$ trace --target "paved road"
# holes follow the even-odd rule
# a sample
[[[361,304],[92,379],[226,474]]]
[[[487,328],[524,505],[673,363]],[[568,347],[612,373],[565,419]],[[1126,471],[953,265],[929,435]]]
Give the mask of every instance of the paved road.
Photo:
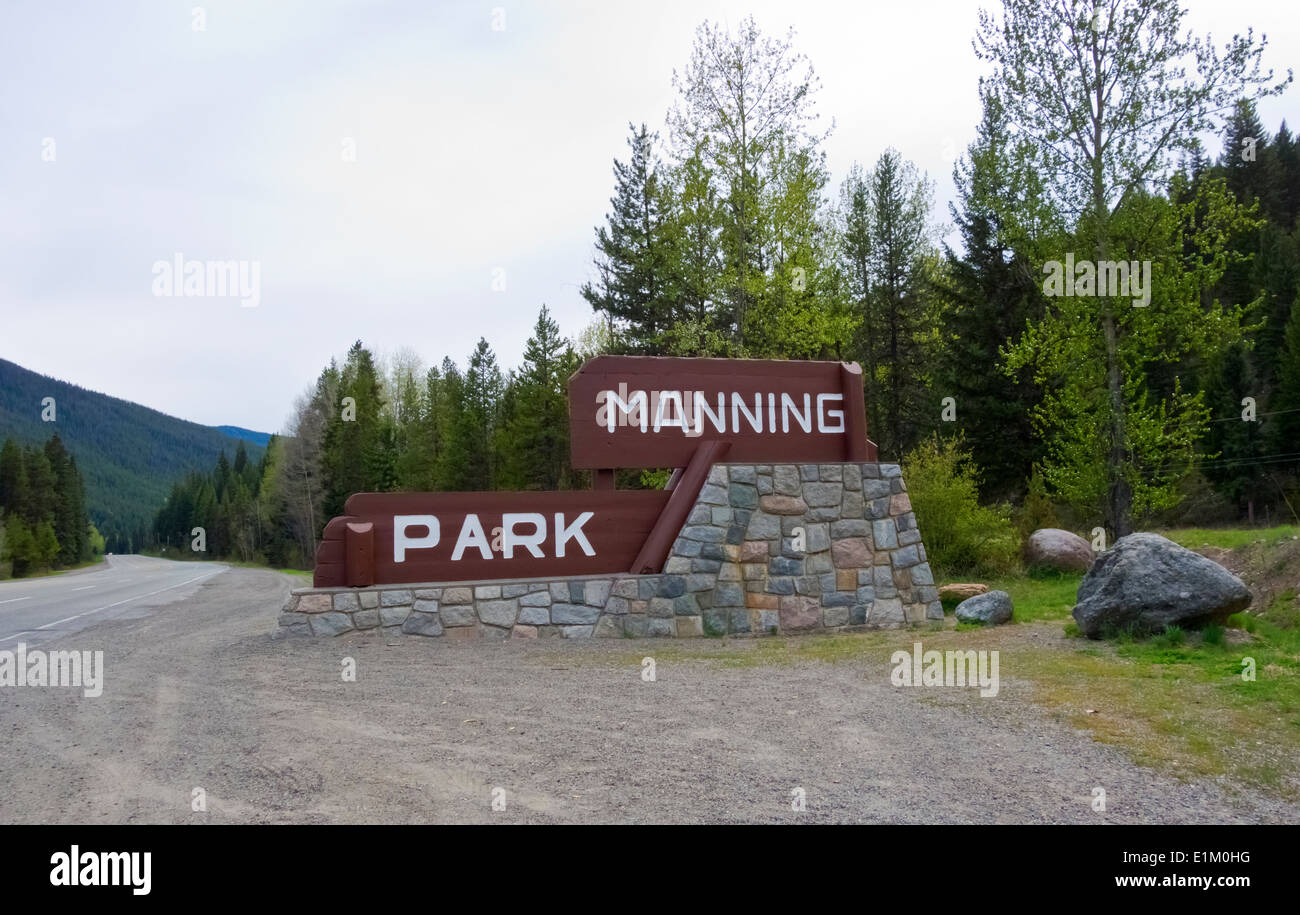
[[[0,582],[0,648],[10,648],[19,641],[34,645],[77,631],[105,620],[143,616],[149,609],[172,604],[192,593],[203,581],[229,569],[225,564],[182,562],[131,555],[107,556],[102,564],[53,577]]]

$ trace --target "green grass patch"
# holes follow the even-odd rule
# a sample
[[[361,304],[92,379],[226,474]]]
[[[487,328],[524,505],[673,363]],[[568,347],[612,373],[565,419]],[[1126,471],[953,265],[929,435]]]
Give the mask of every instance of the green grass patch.
[[[1028,622],[1042,620],[1067,620],[1076,601],[1077,591],[1083,576],[1077,573],[1063,574],[1008,577],[987,582],[991,590],[1004,590],[1011,596],[1013,604],[1013,621]]]
[[[219,563],[234,567],[274,571],[301,578],[312,579],[314,574],[312,570],[304,570],[288,568],[277,568],[264,563],[242,561],[230,559],[212,559],[200,556],[193,553],[176,552],[162,553],[150,551],[138,554],[175,561],[203,563]]]
[[[102,562],[105,558],[101,555],[89,561],[58,569],[45,569],[31,572],[18,578],[6,577],[0,577],[1,581],[25,581],[62,575],[77,570],[92,567]]]
[[[263,570],[270,570],[297,577],[301,577],[309,580],[313,578],[314,574],[312,570],[304,570],[285,568],[277,568],[261,563],[230,560],[220,560],[225,564],[236,567]]]
[[[1191,528],[1160,531],[1161,535],[1188,549],[1196,549],[1207,546],[1228,549],[1234,549],[1259,542],[1271,544],[1300,537],[1300,526],[1292,525],[1281,525],[1270,528],[1247,529],[1235,528],[1231,529]]]

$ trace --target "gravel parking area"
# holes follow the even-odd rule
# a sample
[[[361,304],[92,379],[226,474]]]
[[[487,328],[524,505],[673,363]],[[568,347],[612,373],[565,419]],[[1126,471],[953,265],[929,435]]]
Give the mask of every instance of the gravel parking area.
[[[7,822],[807,822],[920,823],[1299,822],[1300,810],[1280,800],[1209,783],[1182,782],[1134,765],[1121,752],[1059,725],[1024,700],[1025,690],[1005,675],[995,700],[895,688],[875,654],[833,664],[816,661],[763,665],[743,663],[753,643],[623,641],[483,643],[359,634],[332,639],[270,640],[278,608],[295,581],[279,573],[235,568],[207,580],[194,595],[140,618],[109,621],[41,647],[104,651],[104,696],[90,700],[69,688],[7,688],[0,715],[7,760],[0,774],[0,820]],[[658,655],[653,683],[642,679],[641,657]],[[196,787],[206,793],[206,813],[190,809]],[[1093,810],[1093,788],[1106,790],[1106,811]],[[355,683],[341,677],[347,658],[356,662]],[[912,634],[898,633],[898,646],[911,647]]]

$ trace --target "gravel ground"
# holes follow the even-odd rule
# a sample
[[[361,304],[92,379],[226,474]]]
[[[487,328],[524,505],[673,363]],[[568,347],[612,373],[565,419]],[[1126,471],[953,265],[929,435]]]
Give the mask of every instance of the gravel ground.
[[[294,581],[278,573],[235,568],[208,580],[193,596],[142,618],[107,622],[45,646],[105,651],[105,695],[89,700],[73,689],[10,688],[0,712],[7,761],[0,773],[0,821],[7,822],[977,822],[1300,822],[1298,807],[1254,792],[1229,795],[1214,783],[1184,783],[1134,765],[1120,752],[1063,727],[1023,700],[1025,689],[1004,676],[998,700],[891,687],[887,668],[861,661],[744,666],[688,658],[693,648],[650,641],[465,643],[361,633],[327,640],[270,640],[276,612]],[[642,681],[639,658],[665,650],[653,683]],[[707,642],[701,648],[744,654],[753,644]],[[191,811],[192,790],[206,791],[207,812]],[[356,660],[357,682],[342,681],[342,660]],[[1106,812],[1091,809],[1093,787],[1106,790]],[[804,791],[806,811],[791,809],[794,790]]]

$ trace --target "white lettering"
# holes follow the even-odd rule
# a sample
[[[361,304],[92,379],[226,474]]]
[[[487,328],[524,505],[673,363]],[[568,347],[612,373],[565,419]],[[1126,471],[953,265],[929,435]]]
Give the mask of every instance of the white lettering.
[[[394,563],[401,563],[405,561],[405,554],[408,549],[427,549],[436,546],[440,538],[440,528],[438,519],[432,515],[403,515],[394,517]],[[413,538],[407,536],[407,528],[420,526],[427,527],[427,532],[423,537]]]
[[[640,431],[646,432],[648,424],[647,419],[647,397],[645,391],[639,390],[631,393],[630,397],[625,401],[614,391],[605,391],[606,427],[608,432],[613,432],[615,428],[615,407],[624,414],[625,419],[631,419],[631,411],[635,408],[638,414]]]
[[[831,410],[826,408],[825,403],[832,401],[843,402],[843,394],[817,394],[818,431],[822,433],[843,433],[845,429],[845,418],[843,409]],[[826,421],[827,417],[834,418],[838,424],[833,427],[829,426]]]
[[[793,411],[795,418],[804,433],[811,433],[811,395],[806,393],[803,396],[804,403],[802,415],[798,412],[793,401],[788,394],[782,393],[782,433],[788,433],[790,429],[790,416]]]
[[[531,555],[537,558],[543,558],[544,554],[540,546],[547,534],[545,517],[539,513],[505,513],[502,517],[502,535],[501,542],[503,559],[513,559],[514,546],[524,546]],[[534,525],[534,532],[523,537],[516,532],[515,526],[521,523]]]
[[[556,543],[555,556],[562,559],[566,553],[566,544],[570,539],[574,539],[585,555],[594,556],[595,552],[590,543],[581,529],[583,525],[594,517],[594,512],[582,512],[572,525],[566,527],[564,523],[564,515],[560,513],[555,513]]]
[[[473,547],[478,549],[483,559],[490,560],[494,558],[490,548],[490,542],[477,515],[469,512],[466,516],[451,557],[452,561],[459,561],[467,548]]]
[[[742,411],[754,430],[759,433],[763,432],[762,419],[762,393],[755,393],[755,409],[752,414],[740,393],[732,392],[732,424],[736,433],[740,432],[740,424],[739,415]]]

